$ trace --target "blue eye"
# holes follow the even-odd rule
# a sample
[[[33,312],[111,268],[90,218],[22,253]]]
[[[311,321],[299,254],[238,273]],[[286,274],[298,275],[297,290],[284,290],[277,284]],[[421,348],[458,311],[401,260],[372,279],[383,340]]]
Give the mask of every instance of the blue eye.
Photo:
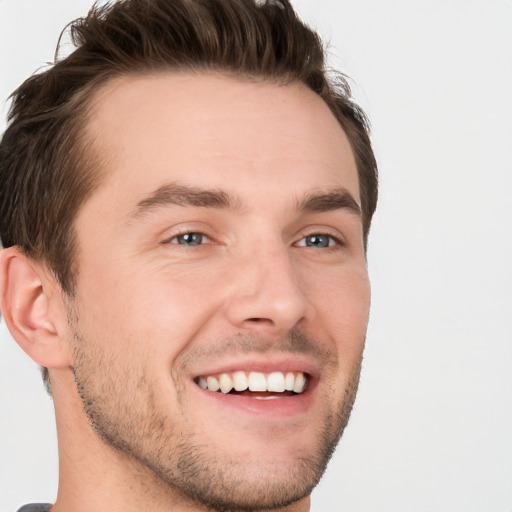
[[[333,237],[329,235],[325,234],[313,234],[307,236],[300,240],[297,244],[299,246],[317,248],[326,248],[334,246],[340,243]]]
[[[181,245],[191,247],[200,245],[209,240],[207,236],[201,233],[189,232],[190,233],[185,233],[172,237],[169,241],[169,243]]]

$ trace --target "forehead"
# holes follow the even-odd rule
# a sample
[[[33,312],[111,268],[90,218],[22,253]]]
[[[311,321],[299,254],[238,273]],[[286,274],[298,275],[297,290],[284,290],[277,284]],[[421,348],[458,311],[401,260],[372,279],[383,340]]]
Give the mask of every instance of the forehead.
[[[266,189],[300,194],[302,189],[345,187],[359,201],[357,170],[349,142],[341,127],[323,100],[306,86],[296,83],[285,85],[265,81],[258,82],[211,74],[162,73],[156,75],[118,78],[107,84],[97,95],[94,101],[87,130],[106,162],[103,189],[124,190],[135,201],[137,197],[169,182],[186,183],[194,186],[219,188],[239,195],[253,195]]]

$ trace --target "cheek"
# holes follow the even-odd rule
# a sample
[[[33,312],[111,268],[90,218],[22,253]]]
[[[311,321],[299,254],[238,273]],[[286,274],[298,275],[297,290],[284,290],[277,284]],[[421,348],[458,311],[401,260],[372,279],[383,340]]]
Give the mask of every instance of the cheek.
[[[179,268],[151,265],[143,270],[119,266],[112,267],[108,270],[103,269],[95,274],[95,278],[83,276],[83,285],[79,285],[82,316],[87,319],[87,325],[93,326],[98,335],[110,338],[109,343],[118,344],[123,351],[127,345],[137,345],[132,348],[135,352],[144,346],[144,354],[156,353],[161,365],[176,356],[207,324],[222,302],[221,293],[221,276],[226,274],[219,272],[210,272],[206,275],[185,265]]]
[[[324,279],[317,279],[309,285],[311,291],[310,300],[315,305],[316,322],[323,331],[325,336],[337,347],[340,357],[340,362],[347,359],[360,357],[364,346],[369,314],[370,300],[370,287],[366,267],[360,267],[344,269],[336,273],[332,273]]]

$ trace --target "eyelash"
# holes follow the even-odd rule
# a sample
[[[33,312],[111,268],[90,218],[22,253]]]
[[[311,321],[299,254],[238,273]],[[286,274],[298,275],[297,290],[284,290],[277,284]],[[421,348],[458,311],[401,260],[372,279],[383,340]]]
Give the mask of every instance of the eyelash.
[[[164,243],[184,246],[193,247],[204,244],[204,240],[211,241],[210,237],[198,231],[185,231],[174,235],[170,238],[164,241]],[[185,237],[188,235],[197,235],[201,238],[201,242],[196,244],[189,245],[183,244],[178,243],[180,242],[174,242],[172,241],[181,237]]]
[[[340,238],[333,235],[329,233],[321,232],[314,232],[309,234],[302,237],[295,245],[301,247],[320,248],[327,249],[331,249],[331,250],[344,245]],[[326,237],[328,240],[328,245],[325,247],[316,247],[313,245],[307,245],[306,239],[314,237],[319,237],[317,238]]]
[[[332,250],[340,246],[344,245],[340,238],[329,233],[321,232],[313,232],[302,237],[299,241],[294,244],[297,247],[307,247],[319,249],[319,248]],[[162,243],[167,244],[179,245],[185,247],[196,247],[212,241],[208,235],[198,231],[185,231],[178,233],[167,239]],[[325,236],[328,240],[328,245],[325,247],[320,247],[313,245],[307,245],[307,239],[316,237],[320,238]],[[189,236],[195,235],[201,238],[198,243],[193,243],[190,245],[179,243],[179,238]]]

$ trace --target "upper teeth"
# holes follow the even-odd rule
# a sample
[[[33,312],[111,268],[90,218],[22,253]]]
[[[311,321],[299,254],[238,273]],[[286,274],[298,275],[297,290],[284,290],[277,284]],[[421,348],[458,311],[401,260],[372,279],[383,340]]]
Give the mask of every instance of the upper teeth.
[[[279,392],[292,391],[296,393],[303,393],[307,380],[303,372],[274,372],[267,374],[259,372],[252,372],[236,371],[231,373],[223,373],[219,375],[200,376],[196,379],[196,383],[202,388],[212,391],[220,391],[223,393],[228,393],[234,389],[236,391],[242,391],[249,390],[255,392]]]

